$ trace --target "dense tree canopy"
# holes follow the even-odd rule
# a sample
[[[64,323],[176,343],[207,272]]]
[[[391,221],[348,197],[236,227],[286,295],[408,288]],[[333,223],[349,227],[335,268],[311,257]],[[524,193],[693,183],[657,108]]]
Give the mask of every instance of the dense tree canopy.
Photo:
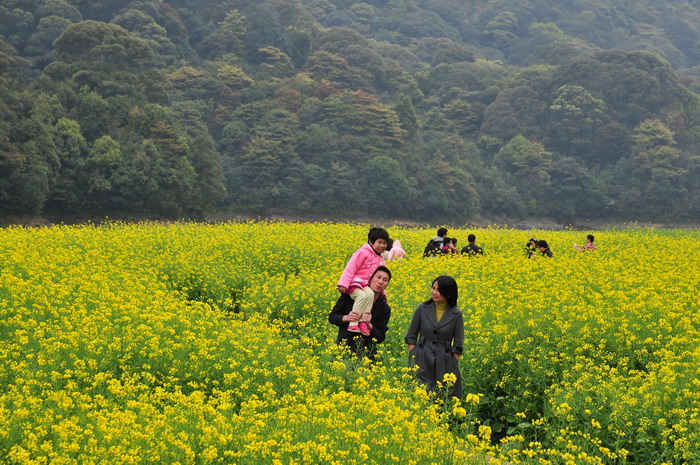
[[[0,6],[0,212],[110,214],[116,212],[198,217],[223,207],[256,214],[307,213],[459,220],[481,215],[548,216],[570,220],[583,217],[642,219],[687,219],[700,214],[700,70],[700,6],[687,2],[539,1],[369,0],[362,2],[335,0],[168,0],[5,0]]]

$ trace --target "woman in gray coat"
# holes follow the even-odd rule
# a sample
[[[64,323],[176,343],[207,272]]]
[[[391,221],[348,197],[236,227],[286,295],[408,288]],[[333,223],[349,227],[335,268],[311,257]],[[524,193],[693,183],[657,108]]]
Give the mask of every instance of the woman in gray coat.
[[[456,281],[451,276],[440,276],[433,281],[431,292],[432,297],[418,306],[413,315],[411,323],[405,338],[409,351],[409,366],[417,365],[417,377],[426,387],[429,392],[435,390],[438,382],[443,382],[444,374],[451,373],[455,375],[456,380],[449,395],[460,398],[463,394],[459,364],[459,358],[463,351],[464,335],[464,328],[462,312],[457,308],[458,288]]]

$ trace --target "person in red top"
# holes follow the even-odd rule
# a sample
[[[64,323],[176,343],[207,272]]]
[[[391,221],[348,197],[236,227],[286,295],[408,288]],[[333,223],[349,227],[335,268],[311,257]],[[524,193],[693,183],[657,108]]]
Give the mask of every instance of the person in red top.
[[[587,242],[586,244],[581,246],[577,246],[577,244],[574,244],[574,250],[583,251],[593,251],[597,250],[596,246],[594,243],[595,238],[593,234],[588,234],[587,237]]]
[[[337,288],[340,293],[349,295],[354,302],[353,309],[360,317],[366,312],[370,312],[374,301],[374,292],[368,286],[370,279],[378,267],[386,265],[383,256],[389,240],[388,232],[382,228],[371,228],[368,234],[368,242],[361,247],[352,255],[343,272],[338,283]],[[348,331],[353,332],[359,332],[366,336],[370,334],[370,330],[365,320],[361,319],[357,321],[349,322]]]

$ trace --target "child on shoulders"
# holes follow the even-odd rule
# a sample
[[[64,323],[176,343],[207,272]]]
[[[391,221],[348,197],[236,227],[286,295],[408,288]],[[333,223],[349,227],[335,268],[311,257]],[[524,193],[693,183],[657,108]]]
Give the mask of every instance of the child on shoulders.
[[[368,242],[361,247],[352,255],[341,276],[337,286],[339,292],[348,294],[354,300],[353,309],[361,316],[370,312],[374,301],[374,293],[368,285],[371,277],[377,268],[385,265],[383,254],[387,247],[389,236],[387,231],[382,228],[371,228],[368,234]],[[361,333],[367,336],[371,333],[366,321],[350,322],[348,331]]]

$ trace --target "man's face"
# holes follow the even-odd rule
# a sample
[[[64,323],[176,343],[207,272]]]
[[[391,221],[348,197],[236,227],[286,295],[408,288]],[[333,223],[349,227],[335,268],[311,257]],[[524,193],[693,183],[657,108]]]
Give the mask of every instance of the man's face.
[[[383,291],[387,288],[390,279],[388,274],[384,271],[377,271],[372,277],[369,284],[370,288],[375,292],[379,293]]]

